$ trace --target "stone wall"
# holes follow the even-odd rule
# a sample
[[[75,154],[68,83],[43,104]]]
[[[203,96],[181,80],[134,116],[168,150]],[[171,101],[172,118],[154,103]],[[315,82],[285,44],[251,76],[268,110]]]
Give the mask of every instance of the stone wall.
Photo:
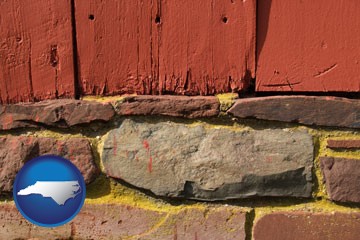
[[[328,97],[287,96],[237,99],[237,94],[226,94],[215,97],[156,96],[89,97],[81,100],[49,100],[41,102],[0,106],[0,239],[218,239],[356,239],[360,234],[360,104],[358,100]],[[70,159],[81,171],[87,184],[87,199],[79,215],[70,223],[58,228],[50,229],[36,227],[24,220],[15,207],[11,195],[13,182],[17,172],[26,161],[43,154],[56,154]]]

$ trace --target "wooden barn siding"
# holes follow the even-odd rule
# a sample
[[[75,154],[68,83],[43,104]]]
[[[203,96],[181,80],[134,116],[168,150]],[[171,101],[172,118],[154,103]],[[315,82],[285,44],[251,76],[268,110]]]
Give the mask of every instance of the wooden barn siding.
[[[360,92],[360,86],[360,1],[337,0],[258,0],[257,31],[257,58],[256,91],[283,91],[306,92]]]
[[[360,92],[360,50],[360,35],[355,33],[360,26],[360,3],[356,1],[302,0],[287,1],[281,0],[196,0],[130,0],[87,0],[0,0],[0,103],[9,103],[35,101],[52,98],[72,98],[76,95],[109,95],[130,93],[145,94],[209,95],[246,89],[251,78],[255,78],[256,64],[256,91],[333,92]],[[255,64],[255,41],[257,60]]]
[[[71,16],[71,9],[70,0],[0,0],[0,103],[9,103],[33,101],[59,97],[74,97],[74,81],[73,58]]]
[[[168,94],[205,95],[242,90],[246,87],[251,77],[255,77],[255,23],[256,7],[255,0],[242,1],[238,0],[219,1],[209,0],[144,0],[122,1],[103,1],[99,0],[87,1],[75,0],[77,38],[80,85],[84,94],[103,94],[107,95],[128,93],[147,94]]]

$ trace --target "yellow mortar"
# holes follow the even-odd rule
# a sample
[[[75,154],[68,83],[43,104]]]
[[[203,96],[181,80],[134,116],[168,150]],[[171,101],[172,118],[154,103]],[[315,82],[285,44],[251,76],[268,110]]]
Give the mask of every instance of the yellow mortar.
[[[225,94],[220,94],[216,95],[220,103],[220,109],[222,112],[226,112],[227,110],[231,108],[231,107],[235,102],[236,99],[238,99],[238,94],[236,93],[223,93]]]
[[[85,96],[80,99],[82,100],[89,101],[93,101],[105,103],[117,101],[122,101],[124,100],[126,96],[134,96],[137,94],[131,94],[129,95],[125,95],[107,96]]]
[[[323,179],[320,167],[319,157],[325,157],[323,156],[334,157],[342,157],[356,159],[360,159],[360,150],[352,151],[354,150],[341,151],[337,151],[327,148],[327,140],[332,139],[345,140],[356,139],[360,139],[360,132],[345,130],[328,130],[320,129],[308,128],[309,133],[313,135],[314,139],[315,150],[314,153],[315,153],[314,160],[315,174],[318,181],[318,189],[315,188],[314,197],[323,197],[328,198],[326,192],[326,188],[323,183]]]
[[[226,119],[219,118],[210,120],[206,122],[199,120],[184,120],[181,124],[187,124],[190,128],[201,125],[208,129],[218,129],[225,128],[234,131],[250,131],[254,130],[252,126],[257,126],[264,127],[273,126],[291,131],[296,130],[303,130],[308,132],[313,136],[315,145],[314,171],[316,176],[318,185],[314,193],[314,199],[320,199],[309,203],[296,203],[300,200],[287,200],[286,206],[279,206],[274,201],[270,201],[264,206],[252,206],[255,210],[256,219],[268,213],[280,211],[298,211],[323,212],[360,212],[360,207],[349,207],[341,206],[327,200],[327,197],[324,184],[322,182],[322,176],[319,165],[319,156],[343,157],[356,159],[360,159],[360,150],[338,151],[326,148],[326,143],[328,139],[360,139],[360,132],[356,131],[315,128],[298,125],[291,123],[281,123],[265,121],[249,120],[241,120],[237,122]],[[187,203],[175,206],[167,202],[150,197],[136,190],[124,186],[114,180],[110,179],[103,175],[101,175],[91,184],[87,188],[87,193],[86,204],[92,204],[113,203],[129,205],[155,211],[170,213],[177,213],[183,209],[192,208],[197,208],[204,211],[210,207],[215,207],[224,206],[224,203],[211,204],[207,203]],[[99,137],[87,137],[82,134],[82,128],[69,132],[66,130],[53,131],[49,130],[38,130],[5,132],[0,135],[6,135],[11,134],[18,135],[42,137],[52,137],[58,139],[66,139],[76,137],[87,138],[91,143],[93,148],[98,151],[99,155],[94,158],[100,169],[104,169],[99,158],[106,134]],[[237,94],[221,94],[217,96],[223,109],[231,107],[237,97]],[[125,96],[103,97],[86,96],[82,99],[86,100],[104,102],[119,101],[123,100]],[[240,200],[236,202],[237,208],[242,209],[247,213],[251,207],[248,200]]]

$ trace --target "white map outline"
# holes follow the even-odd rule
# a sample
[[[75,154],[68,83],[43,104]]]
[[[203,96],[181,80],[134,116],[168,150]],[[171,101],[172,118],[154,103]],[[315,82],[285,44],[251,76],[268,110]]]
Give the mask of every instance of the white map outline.
[[[17,194],[23,196],[33,194],[39,194],[45,197],[51,197],[59,206],[64,206],[66,201],[72,198],[75,198],[80,192],[81,194],[81,189],[80,185],[78,181],[37,181],[36,183],[18,191]]]

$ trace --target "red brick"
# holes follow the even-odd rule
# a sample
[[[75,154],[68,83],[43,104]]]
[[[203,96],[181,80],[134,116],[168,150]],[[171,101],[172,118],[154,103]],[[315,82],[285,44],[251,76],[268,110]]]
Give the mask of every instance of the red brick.
[[[320,160],[321,168],[326,186],[327,191],[331,200],[343,202],[353,202],[360,203],[360,160],[343,158],[321,157]]]
[[[333,140],[331,139],[327,141],[327,146],[328,148],[339,149],[353,149],[360,148],[360,140]]]
[[[167,217],[165,213],[123,205],[109,204],[85,204],[77,217],[72,222],[72,237],[76,239],[121,239],[126,237],[151,234],[153,228],[155,228],[157,224],[162,222]]]
[[[245,215],[246,213],[234,207],[204,208],[205,209],[192,208],[184,209],[179,212],[167,213],[148,210],[123,205],[106,204],[102,205],[86,205],[72,223],[73,227],[73,238],[118,239],[127,237],[137,239],[175,239],[179,240],[196,239],[245,239]]]
[[[103,103],[87,101],[83,101],[70,99],[59,99],[57,100],[50,100],[34,103],[28,103],[9,105],[0,105],[0,129],[5,130],[24,127],[39,127],[43,125],[49,126],[62,127],[62,128],[74,126],[80,124],[90,123],[96,121],[108,121],[113,117],[115,113],[112,107],[109,103]]]
[[[192,207],[184,209],[178,212],[176,210],[168,213],[160,211],[144,209],[140,207],[136,207],[120,204],[85,204],[79,214],[69,223],[61,227],[51,229],[38,227],[31,224],[24,219],[12,203],[4,203],[0,205],[0,239],[13,239],[17,238],[60,239],[121,239],[125,238],[140,239],[175,239],[179,240],[196,239],[216,240],[219,239],[225,240],[229,239],[245,239],[245,219],[246,213],[238,208],[234,207],[210,207],[204,208]]]
[[[85,139],[76,138],[72,138],[65,140],[59,140],[51,138],[40,138],[20,136],[9,136],[0,138],[0,191],[4,191],[8,192],[11,191],[16,174],[27,161],[38,156],[48,154],[53,154],[62,156],[70,160],[78,167],[82,174],[86,183],[90,183],[96,177],[98,170],[95,164],[89,141]]]
[[[299,1],[279,0],[259,0],[257,16],[257,56],[256,87],[258,91],[335,92],[360,92],[360,79],[359,56],[356,50],[360,43],[360,38],[354,36],[354,29],[360,29],[360,2],[343,0],[303,0]],[[338,115],[343,117],[348,115]]]
[[[273,96],[269,97],[264,97],[241,99],[237,100],[233,107],[228,110],[228,113],[236,117],[243,118],[253,118],[267,120],[272,120],[286,122],[294,122],[309,125],[316,125],[355,128],[360,128],[360,119],[358,115],[360,111],[360,101],[356,99],[350,99],[334,97],[293,96]]]
[[[255,224],[253,231],[253,236],[254,240],[277,240],[281,239],[304,240],[320,240],[324,239],[329,240],[355,240],[359,238],[360,234],[360,213],[313,213],[291,212],[287,213],[283,212],[279,212],[266,215],[260,218]]]
[[[219,113],[220,104],[216,97],[208,97],[198,96],[194,97],[180,96],[130,96],[121,101],[114,103],[116,112],[120,115],[158,115],[180,117],[194,118],[201,117],[208,117],[217,116]]]
[[[19,212],[16,208],[14,204],[10,203],[0,203],[0,239],[45,239],[43,240],[52,239],[67,239],[71,237],[71,228],[70,224],[59,227],[53,228],[45,228],[36,226],[28,222]]]
[[[185,209],[176,214],[170,214],[164,223],[160,226],[149,236],[144,236],[140,239],[167,239],[188,240],[186,239],[205,240],[231,240],[235,239],[244,240],[246,236],[245,231],[245,224],[246,214],[240,210],[233,207],[218,207],[220,208],[194,209]]]

